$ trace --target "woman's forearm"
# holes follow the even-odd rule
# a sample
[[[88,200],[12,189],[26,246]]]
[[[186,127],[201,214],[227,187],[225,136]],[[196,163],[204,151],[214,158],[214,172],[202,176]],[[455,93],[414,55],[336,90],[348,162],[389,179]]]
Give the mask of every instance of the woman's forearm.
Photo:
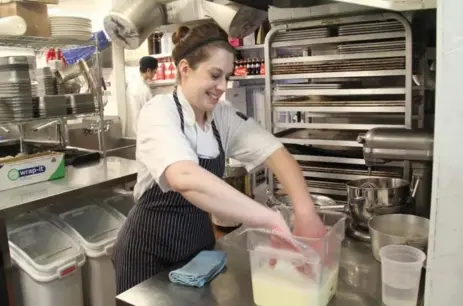
[[[209,213],[223,218],[241,222],[250,227],[258,227],[271,228],[275,225],[276,219],[276,213],[270,209],[258,203],[240,192],[219,178],[191,162],[180,162],[169,167],[166,171],[166,178],[173,189],[179,193],[192,204]]]
[[[295,210],[304,213],[311,213],[316,210],[309,193],[302,173],[299,166],[295,160],[285,148],[277,149],[265,162],[265,165],[272,170],[272,171],[276,176],[286,192],[292,201]]]

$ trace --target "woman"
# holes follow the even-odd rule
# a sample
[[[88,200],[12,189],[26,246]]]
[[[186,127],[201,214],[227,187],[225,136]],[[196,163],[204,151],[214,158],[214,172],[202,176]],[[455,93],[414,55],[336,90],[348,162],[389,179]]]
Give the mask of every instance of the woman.
[[[316,213],[299,166],[278,140],[255,122],[224,103],[219,103],[219,99],[227,88],[227,79],[233,72],[234,50],[228,42],[227,34],[215,24],[204,24],[191,29],[182,26],[173,37],[175,48],[172,54],[178,70],[179,87],[171,94],[157,95],[144,106],[139,117],[137,141],[137,159],[142,166],[134,192],[137,204],[131,211],[119,235],[113,257],[116,273],[118,294],[159,273],[191,260],[201,250],[214,248],[215,239],[209,214],[238,221],[253,227],[277,229],[290,234],[280,214],[265,207],[236,190],[221,179],[225,168],[225,158],[229,157],[244,163],[249,170],[263,163],[272,170],[292,200],[296,213],[294,230],[296,235],[308,237],[318,237],[324,233],[325,227]]]

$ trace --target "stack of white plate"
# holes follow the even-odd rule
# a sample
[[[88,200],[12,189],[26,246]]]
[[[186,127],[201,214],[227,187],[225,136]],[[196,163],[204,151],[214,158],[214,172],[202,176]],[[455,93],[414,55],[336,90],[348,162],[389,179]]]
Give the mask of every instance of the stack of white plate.
[[[49,19],[50,28],[51,36],[56,38],[65,39],[70,39],[81,40],[85,41],[90,39],[92,35],[92,29],[91,20],[86,18],[81,17],[63,16],[50,16]]]

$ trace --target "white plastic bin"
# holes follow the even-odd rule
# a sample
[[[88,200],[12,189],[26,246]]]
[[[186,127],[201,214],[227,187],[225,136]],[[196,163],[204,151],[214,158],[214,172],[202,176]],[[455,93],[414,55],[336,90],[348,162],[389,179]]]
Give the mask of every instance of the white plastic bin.
[[[23,306],[83,306],[82,267],[85,262],[85,256],[82,247],[71,238],[54,225],[34,213],[30,213],[9,221],[7,223],[10,252],[13,263],[19,267],[19,286]]]
[[[83,268],[83,277],[84,299],[86,306],[108,306],[115,305],[116,288],[115,271],[110,258],[117,235],[123,221],[101,206],[93,204],[85,205],[85,202],[80,202],[80,205],[74,205],[76,208],[69,210],[70,204],[64,205],[59,204],[47,208],[41,212],[46,215],[59,227],[80,243],[84,250],[88,260]]]

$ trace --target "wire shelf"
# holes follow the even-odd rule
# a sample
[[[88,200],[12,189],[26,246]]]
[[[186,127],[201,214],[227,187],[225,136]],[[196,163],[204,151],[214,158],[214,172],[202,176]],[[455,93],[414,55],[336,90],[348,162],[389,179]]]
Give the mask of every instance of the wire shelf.
[[[92,40],[85,41],[72,39],[61,39],[49,37],[41,37],[19,36],[6,36],[0,35],[0,46],[5,47],[9,47],[30,48],[36,50],[40,50],[48,48],[65,48],[69,49],[76,48],[84,46],[94,46],[94,41]]]

